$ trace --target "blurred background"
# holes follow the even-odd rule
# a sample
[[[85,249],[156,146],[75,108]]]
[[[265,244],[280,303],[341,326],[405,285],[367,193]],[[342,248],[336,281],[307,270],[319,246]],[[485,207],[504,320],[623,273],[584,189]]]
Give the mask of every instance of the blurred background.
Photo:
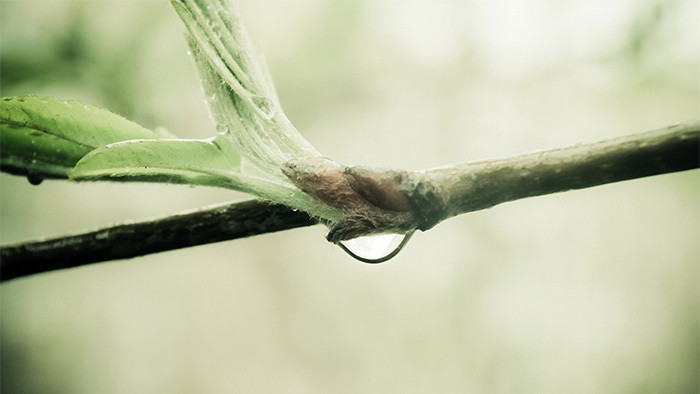
[[[397,258],[378,266],[361,264],[324,240],[326,230],[319,226],[23,278],[0,284],[1,322],[0,372],[2,393],[310,393],[400,392],[405,393],[622,393],[697,392],[699,386],[700,172],[694,170],[513,202],[448,220],[428,232],[416,234]],[[700,42],[697,36],[700,2],[692,0],[552,1],[249,1],[237,2],[253,38],[267,58],[282,104],[293,123],[320,151],[341,163],[416,169],[553,148],[654,129],[700,116]],[[147,127],[161,126],[186,139],[214,135],[179,20],[167,1],[1,1],[0,6],[0,93],[4,96],[32,94],[79,100],[110,109]],[[174,185],[47,182],[32,187],[24,178],[0,175],[1,244],[86,230],[124,220],[162,215],[249,196],[225,190]]]

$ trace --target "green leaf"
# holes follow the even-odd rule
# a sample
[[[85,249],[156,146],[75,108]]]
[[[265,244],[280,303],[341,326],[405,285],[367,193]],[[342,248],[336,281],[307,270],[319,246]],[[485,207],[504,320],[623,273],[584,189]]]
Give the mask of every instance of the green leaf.
[[[135,139],[150,139],[163,138],[166,134],[154,132],[109,111],[75,101],[63,101],[53,98],[28,97],[5,97],[0,102],[0,163],[3,171],[42,178],[66,178],[70,170],[82,157],[95,148],[119,141]]]
[[[2,100],[2,143],[9,149],[2,149],[2,169],[35,177],[69,177],[75,180],[141,181],[213,186],[238,190],[309,212],[328,220],[338,220],[341,212],[317,201],[294,186],[282,171],[284,163],[292,159],[320,155],[318,151],[298,133],[281,109],[265,63],[254,50],[237,14],[224,0],[172,0],[172,4],[188,29],[188,39],[202,82],[212,117],[220,134],[213,138],[204,140],[180,140],[164,133],[151,131],[110,112],[78,102],[36,97],[8,98]]]
[[[220,135],[214,138],[203,140],[138,140],[126,141],[108,145],[90,152],[78,162],[70,173],[70,178],[79,181],[95,181],[99,180],[174,183],[220,187],[246,192],[272,201],[300,209],[311,209],[323,217],[335,219],[339,217],[339,212],[314,200],[294,187],[282,183],[274,182],[267,178],[241,170],[241,163],[228,140]]]
[[[234,176],[234,171],[240,167],[236,152],[225,152],[215,139],[201,140],[180,140],[133,140],[115,143],[94,150],[80,160],[70,173],[71,178],[77,180],[100,180],[137,181],[192,184],[224,187]]]
[[[231,148],[240,154],[242,166],[240,172],[243,182],[234,188],[299,209],[330,221],[336,221],[343,215],[340,211],[313,199],[296,187],[282,171],[284,164],[293,159],[322,156],[319,152],[298,132],[286,116],[281,107],[264,60],[254,48],[236,10],[228,0],[170,0],[188,30],[187,38],[194,60],[199,72],[211,116],[220,134],[217,138],[230,144]]]
[[[188,29],[188,39],[195,62],[199,70],[208,105],[218,131],[224,134],[248,162],[278,182],[290,184],[280,169],[287,160],[300,157],[320,156],[319,152],[295,129],[282,110],[264,62],[254,49],[237,12],[226,0],[172,0],[172,5]]]
[[[67,178],[70,170],[81,158],[91,150],[90,148],[35,129],[4,123],[0,123],[0,132],[1,162],[3,171],[15,174],[43,178]]]

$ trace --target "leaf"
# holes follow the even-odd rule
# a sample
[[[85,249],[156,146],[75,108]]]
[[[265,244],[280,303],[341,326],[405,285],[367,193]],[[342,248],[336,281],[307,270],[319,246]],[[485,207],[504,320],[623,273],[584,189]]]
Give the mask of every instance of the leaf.
[[[33,129],[6,123],[1,123],[0,128],[0,142],[2,161],[2,171],[20,175],[28,175],[41,178],[67,178],[69,171],[91,148],[83,145],[74,143],[56,136]]]
[[[320,156],[319,152],[297,131],[282,111],[265,64],[254,49],[235,9],[226,0],[172,0],[172,5],[188,29],[188,40],[194,59],[199,71],[210,111],[218,130],[226,136],[246,160],[276,181],[291,185],[280,169],[287,160],[300,157]]]
[[[81,159],[70,173],[71,179],[82,181],[95,181],[99,180],[174,183],[209,186],[232,189],[248,193],[279,203],[300,209],[308,209],[314,211],[319,216],[336,220],[339,216],[339,212],[316,201],[292,186],[241,171],[241,163],[227,139],[220,135],[214,138],[203,140],[135,140],[116,143],[94,150]]]
[[[215,139],[203,140],[133,140],[115,143],[94,150],[80,160],[69,174],[72,179],[79,180],[144,181],[149,182],[179,183],[225,187],[236,178],[235,173],[239,166],[238,156],[233,152],[224,150]]]
[[[1,104],[2,122],[34,129],[83,145],[93,148],[124,140],[161,138],[165,135],[154,132],[107,110],[73,100],[63,101],[55,98],[28,96],[24,97],[11,97],[3,98]]]
[[[319,152],[298,132],[286,116],[281,107],[264,60],[255,50],[236,10],[227,0],[170,0],[188,30],[187,38],[194,60],[199,72],[211,116],[220,134],[217,138],[228,143],[240,155],[242,164],[240,174],[244,183],[235,188],[299,209],[332,222],[337,221],[342,215],[341,211],[319,202],[297,188],[282,171],[285,163],[292,159],[321,156]]]
[[[172,0],[172,5],[184,23],[189,32],[188,38],[191,47],[197,51],[197,56],[206,60],[220,74],[217,83],[222,80],[238,96],[243,99],[250,108],[256,110],[263,116],[268,116],[268,111],[260,105],[261,101],[256,102],[253,98],[262,98],[275,102],[277,101],[272,87],[255,52],[245,29],[235,8],[221,0]]]
[[[3,171],[42,178],[66,178],[70,170],[82,157],[95,148],[119,141],[134,139],[153,139],[165,137],[165,132],[156,133],[109,111],[75,101],[63,101],[53,98],[28,97],[5,97],[0,102],[0,160]]]
[[[281,109],[265,63],[254,50],[236,12],[223,0],[172,0],[172,4],[188,29],[188,40],[201,76],[208,106],[219,133],[216,137],[204,140],[180,140],[164,133],[151,131],[108,111],[73,101],[31,97],[2,99],[2,142],[11,148],[2,152],[3,169],[36,177],[68,177],[77,180],[142,181],[214,186],[238,190],[300,209],[328,220],[338,220],[341,212],[315,200],[294,186],[282,171],[283,164],[292,159],[320,155],[318,151],[298,133]]]

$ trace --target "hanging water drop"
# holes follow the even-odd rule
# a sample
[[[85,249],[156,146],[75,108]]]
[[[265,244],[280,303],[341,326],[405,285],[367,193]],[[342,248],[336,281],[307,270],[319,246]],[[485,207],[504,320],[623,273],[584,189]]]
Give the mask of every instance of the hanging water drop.
[[[384,262],[394,257],[406,244],[413,234],[414,230],[406,234],[384,234],[360,237],[349,240],[339,242],[339,246],[346,252],[354,258],[363,262],[372,264]]]
[[[36,186],[42,183],[44,179],[41,175],[33,173],[28,173],[27,175],[27,179],[29,183]]]

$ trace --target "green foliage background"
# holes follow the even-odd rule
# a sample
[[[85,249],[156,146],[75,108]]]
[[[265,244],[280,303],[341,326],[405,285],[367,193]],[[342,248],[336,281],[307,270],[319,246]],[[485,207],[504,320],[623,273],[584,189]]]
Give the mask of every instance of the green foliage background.
[[[325,229],[320,226],[15,280],[0,286],[2,392],[425,392],[691,392],[698,388],[700,181],[697,170],[520,201],[449,220],[426,233],[417,234],[397,258],[379,266],[359,264],[323,239]],[[699,4],[693,1],[552,2],[534,0],[515,2],[359,2],[283,1],[241,2],[244,21],[266,56],[285,112],[311,144],[340,163],[415,169],[597,140],[697,118],[700,111],[699,46],[693,31]],[[161,126],[184,138],[204,138],[214,134],[177,16],[166,1],[4,1],[0,1],[0,93],[4,96],[32,94],[79,100],[110,109],[149,128]],[[47,182],[32,187],[24,178],[0,175],[0,240],[3,244],[44,236],[58,235],[129,219],[152,216],[246,197],[233,191],[172,185]]]

